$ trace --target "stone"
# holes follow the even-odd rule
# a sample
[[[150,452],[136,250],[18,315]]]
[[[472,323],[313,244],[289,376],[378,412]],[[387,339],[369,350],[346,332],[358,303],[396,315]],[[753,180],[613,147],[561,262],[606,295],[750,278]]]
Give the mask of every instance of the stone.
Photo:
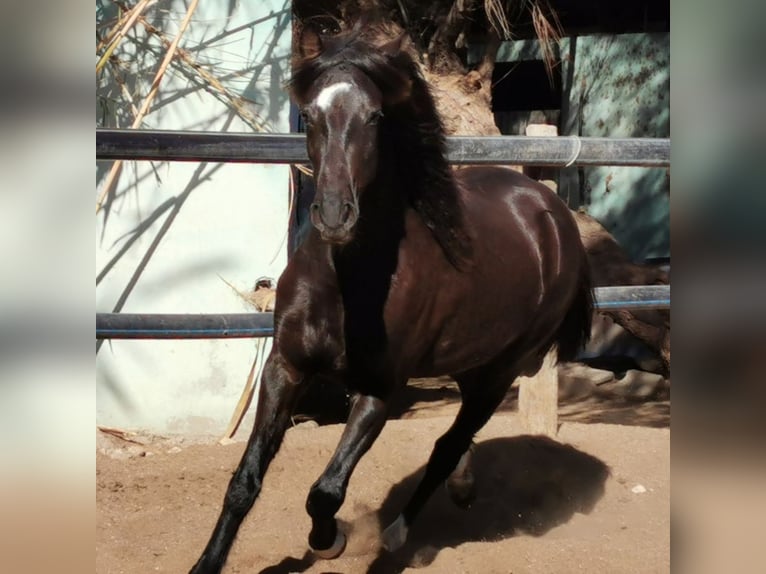
[[[308,430],[313,429],[319,427],[318,421],[311,419],[299,423],[293,426],[290,430]]]
[[[626,372],[624,376],[613,384],[609,385],[608,390],[617,395],[627,399],[636,400],[649,400],[665,387],[665,378],[660,374],[632,369]]]
[[[115,460],[126,460],[134,458],[146,456],[147,451],[138,445],[131,445],[126,447],[106,449],[102,450],[102,453]]]
[[[559,400],[575,400],[589,397],[597,391],[597,386],[614,381],[614,374],[610,371],[592,368],[586,365],[579,363],[563,363],[558,366],[559,388]]]
[[[540,137],[554,137],[558,136],[558,128],[556,125],[548,124],[533,124],[531,123],[526,126],[525,133],[527,136]]]

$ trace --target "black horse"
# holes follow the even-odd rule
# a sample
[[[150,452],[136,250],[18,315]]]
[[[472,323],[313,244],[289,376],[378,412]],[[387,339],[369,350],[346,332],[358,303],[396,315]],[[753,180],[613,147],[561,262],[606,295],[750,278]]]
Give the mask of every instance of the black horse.
[[[391,551],[403,545],[410,525],[438,485],[445,481],[453,499],[463,505],[473,497],[471,458],[473,435],[488,421],[516,377],[536,373],[546,353],[555,345],[560,359],[571,358],[589,337],[592,305],[589,271],[577,228],[568,207],[549,189],[512,170],[489,166],[451,170],[446,160],[443,129],[427,85],[414,62],[397,41],[382,43],[368,26],[328,37],[304,29],[290,88],[307,126],[307,145],[315,176],[316,194],[309,213],[313,227],[279,279],[275,315],[275,343],[264,369],[255,425],[241,461],[230,482],[220,516],[208,544],[192,572],[220,572],[241,523],[258,496],[265,472],[280,445],[297,398],[313,376],[333,377],[345,384],[352,395],[352,406],[343,435],[328,465],[309,492],[306,508],[313,522],[308,542],[318,557],[334,558],[344,551],[345,539],[334,518],[343,502],[350,476],[385,424],[389,398],[411,378],[451,374],[462,393],[462,406],[451,428],[436,443],[421,482],[398,518],[383,534],[384,546]]]

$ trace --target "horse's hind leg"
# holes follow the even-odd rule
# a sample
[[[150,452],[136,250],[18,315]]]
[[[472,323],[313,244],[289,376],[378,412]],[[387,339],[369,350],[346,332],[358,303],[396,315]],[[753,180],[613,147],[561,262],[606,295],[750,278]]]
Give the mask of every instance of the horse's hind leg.
[[[217,573],[221,571],[241,523],[259,494],[263,477],[281,442],[290,420],[290,416],[301,385],[300,374],[287,366],[275,349],[268,358],[264,368],[258,406],[253,430],[242,458],[230,481],[224,500],[223,508],[211,537],[203,553],[192,569],[190,574]]]
[[[474,434],[484,426],[503,399],[516,375],[505,370],[502,375],[482,371],[456,377],[462,393],[462,405],[454,422],[447,432],[437,440],[426,467],[425,473],[413,495],[401,514],[383,533],[383,546],[390,551],[398,549],[406,540],[408,529],[435,489],[454,472],[453,484],[457,484],[461,478],[466,478],[465,471],[470,470],[471,447]],[[470,497],[473,487],[472,478],[461,486],[469,489],[466,495]],[[461,469],[458,463],[465,463],[466,468]]]
[[[375,396],[358,394],[354,396],[352,408],[345,428],[336,450],[324,472],[311,488],[306,505],[306,509],[312,519],[312,529],[309,536],[309,545],[319,557],[327,559],[335,558],[342,553],[345,547],[345,536],[338,528],[335,516],[344,501],[349,480],[354,469],[364,453],[370,448],[385,424],[387,408],[384,400]]]
[[[472,442],[468,449],[462,455],[454,469],[447,479],[446,486],[449,496],[454,503],[461,508],[467,508],[475,499],[476,494],[475,485],[475,480],[473,470],[473,456],[474,444]]]

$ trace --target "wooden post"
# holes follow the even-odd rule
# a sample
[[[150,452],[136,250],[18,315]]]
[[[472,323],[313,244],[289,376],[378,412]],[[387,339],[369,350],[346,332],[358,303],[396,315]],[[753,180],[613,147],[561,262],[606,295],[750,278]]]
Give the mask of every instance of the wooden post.
[[[522,418],[522,424],[525,432],[529,434],[545,435],[555,439],[558,428],[558,373],[556,365],[557,353],[553,348],[545,357],[539,371],[531,377],[520,377],[519,382],[519,391],[518,408]]]
[[[539,181],[547,186],[556,192],[558,186],[557,182],[559,168],[528,165],[524,167],[523,172],[527,176]],[[557,126],[548,124],[528,124],[525,131],[526,135],[532,137],[556,137],[559,135]]]

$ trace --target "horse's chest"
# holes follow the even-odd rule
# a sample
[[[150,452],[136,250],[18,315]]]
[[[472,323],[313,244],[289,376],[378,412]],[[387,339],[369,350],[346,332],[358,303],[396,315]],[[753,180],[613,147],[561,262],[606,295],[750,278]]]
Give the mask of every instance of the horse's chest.
[[[319,302],[313,297],[308,297],[285,312],[280,319],[277,337],[280,350],[287,360],[297,368],[305,372],[327,372],[340,371],[346,368],[346,347],[344,333],[342,307],[331,298],[324,298]]]

